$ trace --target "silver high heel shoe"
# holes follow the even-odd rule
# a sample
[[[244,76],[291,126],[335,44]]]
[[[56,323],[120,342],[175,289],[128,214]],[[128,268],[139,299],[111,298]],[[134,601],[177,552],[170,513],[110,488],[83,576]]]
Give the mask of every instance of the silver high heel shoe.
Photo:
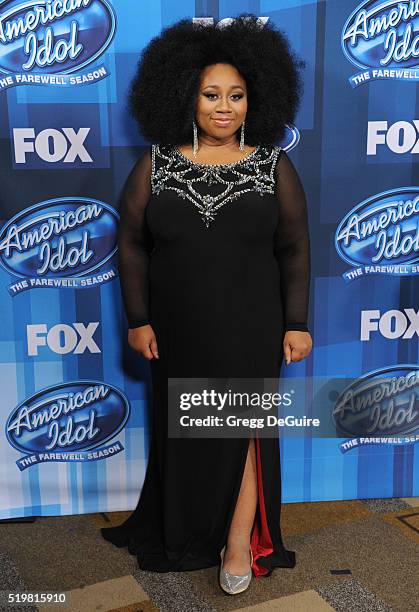
[[[219,582],[222,589],[229,594],[237,594],[246,590],[251,582],[252,575],[253,555],[251,547],[250,550],[250,571],[244,575],[235,575],[230,573],[223,569],[223,563],[225,550],[226,546],[224,546],[220,553],[221,562],[219,574]]]

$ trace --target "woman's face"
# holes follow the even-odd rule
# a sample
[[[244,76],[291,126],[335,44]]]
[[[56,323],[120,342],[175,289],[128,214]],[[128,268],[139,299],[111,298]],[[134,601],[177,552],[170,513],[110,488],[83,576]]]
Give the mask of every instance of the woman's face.
[[[229,139],[241,126],[245,118],[247,110],[247,91],[245,81],[235,67],[229,64],[218,63],[207,67],[202,71],[196,110],[196,123],[206,135],[215,139]]]

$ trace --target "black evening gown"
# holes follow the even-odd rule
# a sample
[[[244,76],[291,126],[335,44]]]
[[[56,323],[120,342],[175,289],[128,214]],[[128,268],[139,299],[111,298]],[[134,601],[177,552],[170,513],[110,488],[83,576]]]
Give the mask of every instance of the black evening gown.
[[[153,397],[153,415],[149,460],[138,506],[122,525],[101,529],[104,538],[136,555],[141,569],[159,572],[194,570],[218,565],[220,551],[225,543],[240,489],[249,443],[248,438],[169,438],[167,416],[168,377],[223,377],[278,378],[283,358],[283,337],[286,330],[307,331],[310,255],[306,199],[300,179],[288,155],[279,146],[260,146],[237,163],[213,165],[196,163],[184,156],[176,146],[152,145],[136,162],[125,184],[120,211],[119,236],[119,267],[122,293],[130,329],[149,323],[155,331],[160,358],[150,360]],[[279,438],[260,438],[255,435],[257,465],[258,502],[251,540],[254,561],[252,568],[255,576],[269,575],[275,567],[295,567],[295,552],[284,548],[280,527],[281,489]]]

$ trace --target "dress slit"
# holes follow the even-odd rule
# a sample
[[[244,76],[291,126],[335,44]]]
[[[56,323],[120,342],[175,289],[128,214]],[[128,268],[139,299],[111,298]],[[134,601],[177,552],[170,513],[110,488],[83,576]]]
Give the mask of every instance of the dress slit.
[[[251,535],[251,547],[253,555],[253,563],[252,567],[255,578],[270,573],[269,569],[258,565],[257,560],[261,557],[268,556],[274,552],[273,542],[269,531],[266,512],[264,495],[262,465],[260,450],[260,443],[256,433],[255,440],[257,478],[257,485],[258,499],[254,522]]]
[[[233,498],[225,525],[221,544],[220,549],[226,544],[231,525],[238,500],[243,480],[246,464],[250,444],[250,440],[245,450],[243,458],[241,464],[237,481],[236,487],[233,494]]]
[[[253,555],[253,560],[252,569],[255,577],[263,576],[271,573],[270,569],[258,565],[257,559],[271,555],[274,551],[274,547],[268,525],[265,503],[263,484],[262,464],[259,439],[256,432],[254,439],[255,443],[256,466],[257,478],[257,503],[254,521],[251,532],[251,547]],[[234,496],[230,517],[227,523],[224,540],[226,542],[238,500],[242,484],[250,443],[249,441],[245,454],[240,474],[239,484]]]

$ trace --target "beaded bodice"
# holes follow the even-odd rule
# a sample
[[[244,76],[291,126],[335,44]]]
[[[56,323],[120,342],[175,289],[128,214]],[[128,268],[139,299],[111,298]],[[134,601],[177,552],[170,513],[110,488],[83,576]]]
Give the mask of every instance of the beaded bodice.
[[[207,228],[221,207],[247,192],[255,192],[262,196],[266,194],[274,194],[275,184],[275,167],[281,150],[280,146],[259,146],[247,156],[235,162],[215,165],[197,163],[185,157],[175,145],[152,145],[152,166],[151,183],[152,193],[156,195],[165,190],[171,190],[177,193],[179,197],[190,200],[197,209]]]
[[[142,154],[133,167],[125,183],[120,202],[120,217],[118,229],[118,268],[126,311],[131,328],[149,324],[153,315],[156,322],[160,312],[165,317],[171,300],[178,305],[178,316],[168,317],[169,324],[180,325],[184,317],[199,321],[196,328],[208,325],[207,306],[218,316],[221,327],[225,303],[237,304],[236,329],[250,330],[242,317],[260,302],[269,302],[280,284],[283,306],[284,330],[307,330],[307,314],[310,273],[310,250],[307,207],[303,186],[295,167],[285,151],[279,147],[258,147],[246,157],[236,162],[218,165],[200,164],[188,159],[175,146],[153,145]],[[200,304],[204,304],[202,320],[193,318],[200,313]],[[264,278],[270,279],[264,289],[258,281]],[[246,295],[236,291],[239,286],[246,286]],[[214,298],[218,286],[223,299]],[[202,231],[197,230],[201,223],[198,214],[203,220]],[[278,305],[272,309],[280,317]],[[275,259],[278,263],[280,275],[275,268]],[[248,301],[252,295],[256,301]]]

